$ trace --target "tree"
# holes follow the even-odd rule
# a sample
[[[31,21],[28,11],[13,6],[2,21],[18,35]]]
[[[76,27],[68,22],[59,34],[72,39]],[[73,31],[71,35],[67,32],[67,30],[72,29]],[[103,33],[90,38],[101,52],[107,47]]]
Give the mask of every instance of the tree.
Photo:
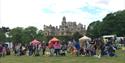
[[[21,27],[17,27],[13,29],[12,29],[9,34],[10,37],[11,35],[12,42],[17,43],[22,43],[23,42],[22,39],[23,28]]]
[[[30,27],[25,28],[25,30],[29,36],[31,36],[32,39],[36,38],[37,28],[32,26],[28,26]]]
[[[125,10],[121,11],[120,11],[112,13],[107,14],[103,19],[102,22],[98,22],[98,21],[90,23],[87,30],[87,35],[88,35],[92,37],[101,37],[99,36],[114,34],[118,36],[124,36],[125,32]]]
[[[29,43],[30,42],[37,37],[37,28],[32,26],[30,26],[28,27],[23,30],[22,39],[23,43]]]
[[[4,42],[8,41],[8,36],[7,38],[8,34],[6,34],[10,31],[9,27],[3,27],[1,28],[0,29],[0,42]]]
[[[18,27],[17,27],[13,29],[9,32],[9,36],[12,38],[7,38],[8,40],[12,40],[12,42],[17,43],[21,43],[25,44],[30,42],[35,39],[42,41],[42,40],[46,40],[46,38],[45,38],[42,30],[38,30],[37,28],[33,26],[30,26],[26,28]]]
[[[104,31],[109,34],[115,34],[119,36],[123,36],[125,33],[124,34],[125,30],[125,10],[121,11],[120,11],[113,13],[111,13],[107,14],[107,16],[103,18],[103,21],[101,31],[102,32]],[[105,35],[103,33],[101,34]]]
[[[101,22],[100,21],[96,21],[91,23],[90,23],[87,29],[87,31],[86,35],[93,38],[96,38],[100,36],[100,28]]]
[[[1,31],[0,32],[0,42],[4,42],[6,38],[5,33]]]
[[[73,35],[73,40],[74,38],[77,42],[78,40],[78,39],[82,37],[83,35],[78,32],[75,32]]]
[[[46,36],[45,38],[44,34],[42,30],[39,30],[37,34],[36,39],[37,39],[41,41],[47,41]]]

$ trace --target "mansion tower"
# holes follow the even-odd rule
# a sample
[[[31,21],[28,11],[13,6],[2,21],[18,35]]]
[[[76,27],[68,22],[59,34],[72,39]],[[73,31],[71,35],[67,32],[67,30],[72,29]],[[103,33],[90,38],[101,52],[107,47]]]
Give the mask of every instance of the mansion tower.
[[[75,23],[77,22],[68,22],[67,23],[66,18],[65,15],[62,19],[62,21],[61,25],[58,26],[60,27],[56,26],[57,27],[50,25],[48,26],[44,25],[44,34],[47,36],[70,36],[74,34],[76,32],[78,32],[82,34],[83,35],[84,35],[86,30],[86,26],[84,24],[84,27],[81,23],[77,24]]]

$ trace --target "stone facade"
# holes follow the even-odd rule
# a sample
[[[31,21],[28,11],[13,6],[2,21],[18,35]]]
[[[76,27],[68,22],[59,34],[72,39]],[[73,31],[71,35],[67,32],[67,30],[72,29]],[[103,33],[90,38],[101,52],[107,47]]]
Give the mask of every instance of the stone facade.
[[[62,19],[62,22],[60,26],[59,27],[57,26],[55,27],[51,25],[48,26],[44,25],[44,34],[47,36],[70,36],[74,34],[76,32],[78,32],[84,35],[86,30],[85,28],[86,28],[85,24],[84,27],[80,22],[77,26],[76,22],[66,22],[66,18],[65,15]]]

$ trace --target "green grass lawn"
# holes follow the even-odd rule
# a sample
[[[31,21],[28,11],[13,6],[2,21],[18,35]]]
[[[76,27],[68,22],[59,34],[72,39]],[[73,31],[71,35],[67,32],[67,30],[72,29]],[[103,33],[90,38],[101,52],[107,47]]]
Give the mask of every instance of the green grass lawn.
[[[122,52],[124,51],[119,50],[118,52],[117,50],[118,56],[119,57],[103,57],[99,59],[94,57],[84,57],[86,56],[82,57],[82,56],[77,57],[69,55],[70,56],[60,57],[49,57],[41,56],[37,57],[31,56],[15,56],[13,55],[4,57],[0,59],[0,63],[125,63],[125,53]]]

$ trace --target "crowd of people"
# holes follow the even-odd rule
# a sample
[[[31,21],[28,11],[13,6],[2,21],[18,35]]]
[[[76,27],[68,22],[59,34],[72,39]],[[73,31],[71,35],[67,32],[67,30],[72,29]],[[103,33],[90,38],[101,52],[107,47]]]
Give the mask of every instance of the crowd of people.
[[[7,55],[13,54],[17,56],[27,55],[30,56],[38,56],[42,55],[49,56],[67,56],[65,55],[70,54],[74,56],[97,56],[98,52],[99,53],[98,57],[105,56],[117,56],[117,53],[116,55],[115,50],[117,50],[118,49],[116,45],[117,44],[114,44],[113,40],[109,39],[107,43],[105,44],[98,39],[95,39],[91,41],[86,41],[83,47],[81,47],[81,43],[80,45],[79,41],[72,40],[67,42],[62,42],[58,41],[54,43],[47,43],[44,41],[40,42],[42,43],[36,44],[31,43],[29,44],[25,44],[17,43],[19,44],[14,44],[12,49],[9,49],[8,47],[1,43],[0,46],[0,57]],[[100,50],[101,52],[98,51]]]

